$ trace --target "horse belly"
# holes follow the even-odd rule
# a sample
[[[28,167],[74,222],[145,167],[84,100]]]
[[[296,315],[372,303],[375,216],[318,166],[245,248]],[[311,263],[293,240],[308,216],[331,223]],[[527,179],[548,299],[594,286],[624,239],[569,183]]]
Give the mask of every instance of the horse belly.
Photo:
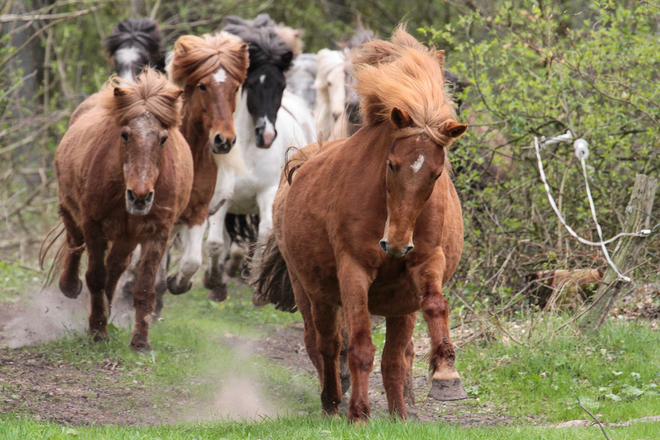
[[[395,317],[407,315],[420,309],[419,296],[414,285],[410,279],[405,278],[394,281],[391,280],[383,281],[377,278],[369,289],[368,298],[368,305],[370,314],[388,317]]]

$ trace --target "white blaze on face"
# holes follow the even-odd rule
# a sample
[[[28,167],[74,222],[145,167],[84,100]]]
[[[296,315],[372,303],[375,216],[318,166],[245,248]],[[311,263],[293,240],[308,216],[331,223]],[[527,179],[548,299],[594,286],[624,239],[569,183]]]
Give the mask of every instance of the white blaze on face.
[[[220,68],[213,76],[213,77],[218,83],[222,83],[226,80],[227,76],[226,71],[222,68]]]
[[[264,84],[266,76],[264,73],[263,75],[261,75],[259,79],[261,84]]]
[[[123,79],[133,83],[134,82],[132,66],[140,60],[140,56],[138,48],[134,47],[124,48],[118,50],[115,54],[115,64],[122,69],[118,72],[119,76]]]
[[[418,158],[411,166],[413,173],[417,173],[421,168],[425,160],[425,158],[424,156],[420,154]]]
[[[265,127],[263,137],[265,145],[269,145],[273,142],[275,135],[275,129],[273,125],[269,120],[267,116],[263,119],[265,119]]]

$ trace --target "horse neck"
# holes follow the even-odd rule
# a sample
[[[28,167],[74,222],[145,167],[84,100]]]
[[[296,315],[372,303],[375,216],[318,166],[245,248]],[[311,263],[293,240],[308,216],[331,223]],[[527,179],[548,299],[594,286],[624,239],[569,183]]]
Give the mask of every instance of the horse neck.
[[[182,111],[182,121],[180,129],[181,133],[188,143],[194,159],[195,160],[204,155],[209,148],[208,147],[209,130],[205,128],[200,115],[192,114],[191,110],[186,104],[185,98]]]
[[[346,166],[362,169],[364,174],[368,174],[374,178],[368,179],[376,186],[385,190],[385,184],[386,164],[389,154],[393,138],[393,128],[389,120],[374,126],[366,126],[362,128],[344,143],[341,148],[343,148],[342,156]]]

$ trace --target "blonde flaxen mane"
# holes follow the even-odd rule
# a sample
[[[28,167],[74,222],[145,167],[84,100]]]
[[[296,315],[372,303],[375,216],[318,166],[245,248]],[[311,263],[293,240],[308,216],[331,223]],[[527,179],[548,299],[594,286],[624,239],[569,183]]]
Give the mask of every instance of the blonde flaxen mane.
[[[130,121],[146,112],[150,112],[168,128],[177,127],[180,122],[180,115],[181,101],[179,97],[183,91],[171,84],[165,76],[150,68],[139,75],[135,83],[128,82],[117,76],[112,76],[99,93],[99,104],[106,109],[119,126],[126,125]]]
[[[361,98],[361,111],[367,125],[375,125],[389,119],[393,109],[397,108],[406,112],[412,120],[414,126],[401,131],[400,136],[407,136],[419,133],[425,133],[436,142],[445,145],[451,144],[451,139],[441,133],[442,126],[449,120],[456,121],[455,106],[450,94],[446,89],[443,71],[444,52],[425,47],[406,32],[403,28],[399,26],[390,41],[376,40],[365,43],[358,48],[353,59],[356,82],[356,89]]]
[[[173,83],[182,88],[187,84],[195,85],[205,76],[213,74],[222,68],[242,85],[244,83],[249,62],[248,45],[240,38],[227,32],[220,32],[212,35],[207,34],[200,37],[190,35],[182,36],[176,41],[171,58],[171,62],[168,61],[167,71]]]

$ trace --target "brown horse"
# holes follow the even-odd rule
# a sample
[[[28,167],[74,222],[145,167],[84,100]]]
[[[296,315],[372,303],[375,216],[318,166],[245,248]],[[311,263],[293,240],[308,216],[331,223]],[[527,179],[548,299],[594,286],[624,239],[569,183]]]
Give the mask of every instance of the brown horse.
[[[382,359],[382,372],[390,413],[407,418],[403,392],[411,355],[406,351],[412,336],[417,311],[421,308],[431,337],[430,366],[433,380],[431,395],[444,401],[466,397],[459,375],[454,366],[455,354],[450,338],[448,302],[442,295],[442,286],[455,271],[462,250],[463,230],[460,203],[447,171],[446,150],[454,139],[466,132],[467,125],[457,124],[453,101],[444,88],[443,51],[428,50],[400,28],[390,42],[374,41],[361,46],[354,59],[356,78],[365,124],[353,137],[318,146],[307,146],[295,159],[300,169],[285,169],[274,207],[274,239],[265,251],[258,282],[273,302],[286,300],[286,291],[292,291],[305,324],[304,337],[309,356],[318,371],[322,387],[321,401],[325,413],[337,415],[341,394],[338,371],[338,361],[341,342],[340,307],[344,309],[349,335],[348,359],[352,391],[348,415],[349,420],[365,420],[369,415],[368,380],[373,364],[375,349],[371,337],[370,314],[386,316],[386,341]],[[319,150],[306,163],[301,155]]]
[[[67,248],[60,254],[63,258],[63,270],[59,282],[60,289],[67,297],[76,298],[83,287],[78,275],[80,260],[85,248],[88,254],[87,284],[91,298],[91,312],[89,318],[89,331],[94,340],[107,340],[107,319],[117,282],[129,263],[130,255],[139,243],[144,248],[138,267],[139,276],[133,292],[136,322],[130,346],[135,350],[149,349],[148,331],[155,300],[155,276],[167,245],[172,226],[187,205],[193,181],[193,164],[189,147],[178,129],[182,90],[170,84],[164,76],[149,69],[138,77],[136,85],[114,77],[97,95],[93,103],[69,128],[57,149],[55,163],[58,181],[59,213],[65,227]],[[112,246],[106,257],[109,242]]]
[[[180,37],[176,42],[166,69],[172,82],[184,90],[183,99],[181,132],[188,143],[193,156],[194,170],[194,181],[188,205],[181,216],[180,232],[184,247],[178,271],[166,280],[159,277],[165,271],[159,272],[155,316],[158,316],[162,307],[162,298],[167,287],[173,295],[187,292],[192,287],[191,278],[202,264],[202,247],[209,211],[218,207],[209,207],[215,190],[217,172],[217,162],[223,161],[230,166],[237,161],[232,148],[236,140],[233,116],[236,106],[237,93],[245,79],[249,62],[247,45],[239,38],[224,31],[216,34],[199,37],[189,35]],[[130,269],[130,279],[137,275],[135,254]],[[134,281],[129,279],[125,286],[128,294]],[[167,268],[164,260],[162,267]]]

